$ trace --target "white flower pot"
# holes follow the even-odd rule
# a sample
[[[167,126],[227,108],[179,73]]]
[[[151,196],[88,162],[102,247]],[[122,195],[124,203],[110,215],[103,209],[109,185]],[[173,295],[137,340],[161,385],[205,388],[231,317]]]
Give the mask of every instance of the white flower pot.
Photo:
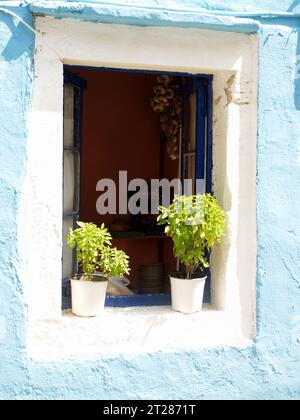
[[[84,317],[94,317],[101,314],[104,309],[105,300],[108,281],[103,279],[102,281],[93,281],[77,279],[71,279],[72,310],[73,314]]]
[[[170,276],[171,285],[172,307],[173,310],[188,314],[198,312],[202,310],[203,298],[205,283],[207,277],[188,279],[176,278],[178,277]]]

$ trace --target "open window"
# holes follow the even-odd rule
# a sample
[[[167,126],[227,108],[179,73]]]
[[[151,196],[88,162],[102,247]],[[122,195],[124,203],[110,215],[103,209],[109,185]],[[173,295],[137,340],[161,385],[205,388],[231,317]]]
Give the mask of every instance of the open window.
[[[171,181],[175,179],[192,180],[189,184],[182,182],[184,194],[211,192],[212,143],[212,76],[203,75],[175,74],[76,67],[66,67],[64,90],[64,148],[63,281],[63,309],[70,307],[70,292],[69,279],[77,270],[75,254],[66,246],[65,236],[70,227],[74,227],[78,219],[100,225],[104,222],[111,232],[114,244],[129,255],[131,269],[129,290],[134,294],[127,296],[107,296],[106,306],[151,306],[171,304],[168,274],[180,268],[173,254],[172,242],[156,224],[157,214],[130,214],[127,206],[124,212],[124,202],[130,201],[130,182],[137,179],[144,180],[149,187],[149,210],[151,206],[151,181],[165,179]],[[153,105],[153,96],[165,79],[171,80],[180,98],[180,113],[172,133],[168,136],[168,123]],[[105,179],[113,180],[116,186],[116,210],[100,215],[96,204],[102,191],[97,191],[98,181]],[[210,280],[206,284],[205,301],[210,300]],[[124,191],[124,178],[120,179],[120,173],[125,174],[127,183]]]
[[[81,157],[82,127],[82,118],[83,92],[86,88],[86,82],[82,79],[69,72],[65,72],[64,77],[64,134],[63,157],[63,172],[64,176],[63,187],[63,252],[63,305],[67,307],[70,303],[66,301],[70,295],[70,277],[77,271],[76,254],[67,245],[65,238],[70,228],[74,228],[80,216],[80,201]]]

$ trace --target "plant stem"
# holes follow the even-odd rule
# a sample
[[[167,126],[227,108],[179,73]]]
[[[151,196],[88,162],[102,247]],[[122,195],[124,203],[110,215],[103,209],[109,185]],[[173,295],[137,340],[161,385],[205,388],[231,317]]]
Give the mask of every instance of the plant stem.
[[[191,266],[186,266],[187,279],[191,279],[192,277],[193,271],[193,267]]]

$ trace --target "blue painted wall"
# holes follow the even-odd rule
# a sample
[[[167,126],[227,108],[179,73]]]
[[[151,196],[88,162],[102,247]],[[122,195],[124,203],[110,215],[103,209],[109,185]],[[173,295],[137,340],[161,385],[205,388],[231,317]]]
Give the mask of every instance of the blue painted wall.
[[[116,398],[209,398],[213,399],[222,398],[300,398],[300,148],[300,78],[295,77],[294,70],[300,59],[300,22],[298,17],[256,18],[256,22],[250,19],[245,27],[260,28],[259,124],[257,142],[257,201],[258,229],[257,318],[258,336],[252,347],[246,350],[232,349],[212,349],[199,352],[157,353],[136,357],[119,357],[89,361],[39,363],[26,359],[26,309],[19,277],[19,263],[17,219],[26,158],[27,118],[30,107],[33,69],[34,35],[18,23],[0,11],[0,279],[0,398]],[[173,15],[159,10],[160,6],[176,9],[206,8],[254,14],[259,10],[282,12],[300,12],[300,1],[286,0],[236,1],[144,0],[144,6],[156,7],[153,15],[136,0],[128,0],[124,3],[139,5],[138,9],[104,5],[106,9],[86,7],[87,17],[101,21],[109,16],[110,21],[139,22],[194,25],[203,24],[200,11],[193,20],[188,13],[176,14],[178,20],[173,20]],[[76,18],[83,14],[66,8],[68,2],[55,2],[65,8],[55,8],[51,1],[28,1],[13,10],[32,24],[31,13],[26,3],[31,3],[30,9],[59,16],[70,14]],[[244,30],[235,20],[221,17],[216,21],[210,20],[209,24],[223,30]]]
[[[19,266],[17,232],[17,222],[21,188],[23,179],[26,156],[26,141],[27,129],[26,125],[31,98],[34,39],[31,33],[24,29],[23,25],[13,21],[10,17],[0,12],[0,172],[0,274],[1,278],[0,295],[0,322],[1,326],[0,345],[0,398],[7,397],[13,398],[24,391],[28,385],[28,371],[25,358],[26,309],[23,302],[22,289],[18,275]],[[31,14],[24,8],[17,11],[24,19],[32,24]]]

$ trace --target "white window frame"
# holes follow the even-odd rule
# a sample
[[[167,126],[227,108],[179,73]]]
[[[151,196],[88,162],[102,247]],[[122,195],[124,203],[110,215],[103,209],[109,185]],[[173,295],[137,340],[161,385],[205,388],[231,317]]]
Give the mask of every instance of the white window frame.
[[[30,354],[36,357],[70,356],[131,352],[193,348],[221,345],[246,346],[255,335],[256,235],[256,147],[258,56],[258,36],[198,29],[141,27],[83,22],[71,19],[58,20],[46,17],[36,17],[36,27],[39,34],[36,39],[35,68],[33,103],[29,124],[26,177],[23,185],[19,229],[22,259],[21,274],[26,295],[29,324],[28,333]],[[213,190],[226,211],[229,225],[226,239],[212,252],[212,303],[201,313],[189,316],[172,312],[169,307],[107,309],[101,318],[83,319],[61,314],[62,237],[63,73],[63,64],[116,68],[185,72],[214,75],[213,168]]]

